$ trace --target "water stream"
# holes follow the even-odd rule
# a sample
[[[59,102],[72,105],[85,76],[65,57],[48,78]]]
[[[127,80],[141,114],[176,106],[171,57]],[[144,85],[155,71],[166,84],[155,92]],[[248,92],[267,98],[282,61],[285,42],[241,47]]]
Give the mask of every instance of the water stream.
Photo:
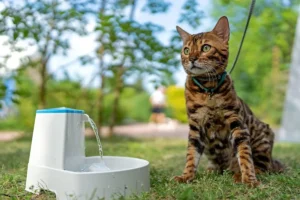
[[[111,171],[106,165],[103,159],[103,150],[99,134],[97,127],[94,121],[89,117],[88,116],[88,120],[90,124],[96,137],[98,147],[100,158],[100,162],[96,163],[89,164],[85,164],[81,170],[83,172],[104,172]]]
[[[89,117],[88,116],[88,120],[90,124],[90,126],[91,126],[96,137],[97,142],[98,146],[99,154],[101,158],[102,161],[103,159],[103,152],[102,145],[100,139],[99,133],[97,127],[97,126],[93,120]]]

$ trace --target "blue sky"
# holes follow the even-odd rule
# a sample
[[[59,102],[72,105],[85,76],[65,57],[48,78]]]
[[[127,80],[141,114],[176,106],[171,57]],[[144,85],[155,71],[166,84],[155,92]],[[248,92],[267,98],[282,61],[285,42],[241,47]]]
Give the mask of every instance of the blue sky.
[[[152,22],[160,25],[164,27],[165,31],[157,36],[163,42],[168,41],[171,34],[175,29],[176,25],[179,25],[183,28],[189,32],[193,33],[205,31],[208,31],[213,28],[215,22],[213,22],[208,18],[204,18],[202,21],[202,25],[199,29],[195,30],[185,24],[178,24],[177,22],[181,9],[182,3],[185,1],[173,1],[171,7],[167,13],[155,15],[139,11],[143,4],[144,0],[138,2],[138,8],[134,18],[141,22]],[[94,41],[95,39],[94,35],[85,36],[85,37],[80,36],[70,35],[70,41],[71,47],[69,51],[67,56],[56,56],[50,60],[49,72],[56,72],[56,76],[59,78],[63,76],[63,70],[60,70],[60,66],[73,61],[79,56],[88,54],[94,50],[96,46]],[[66,68],[71,77],[75,78],[84,78],[83,85],[88,85],[90,82],[91,76],[96,73],[97,67],[90,65],[82,67],[80,63],[76,63]],[[8,68],[13,69],[17,68],[19,64],[19,59],[25,55],[31,55],[35,53],[37,49],[30,47],[25,52],[21,53],[14,53],[12,57],[8,63]],[[184,72],[181,67],[174,75],[178,86],[184,86],[185,78]],[[201,8],[207,14],[211,8],[210,0],[201,0]],[[87,26],[87,29],[91,31],[93,30],[95,24],[92,20]],[[91,84],[92,87],[98,87],[100,79],[95,79]],[[153,91],[153,86],[149,83],[145,83],[147,91]],[[0,37],[0,47],[5,38],[6,37]],[[9,51],[7,48],[2,46],[3,52]],[[5,72],[0,70],[0,74],[3,74]],[[0,56],[3,55],[0,51]],[[1,3],[0,8],[1,10]]]

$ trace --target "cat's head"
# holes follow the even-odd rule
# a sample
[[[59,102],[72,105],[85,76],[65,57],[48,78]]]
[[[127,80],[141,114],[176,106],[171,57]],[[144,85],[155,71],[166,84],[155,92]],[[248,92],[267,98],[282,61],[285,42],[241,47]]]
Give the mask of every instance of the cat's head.
[[[183,46],[181,54],[181,58],[182,64],[187,74],[193,76],[201,76],[205,75],[209,76],[215,74],[219,74],[225,71],[227,64],[229,52],[228,48],[228,44],[230,32],[229,24],[226,16],[221,17],[212,31],[195,34],[190,34],[185,31],[177,26],[177,30],[181,37],[183,41]]]

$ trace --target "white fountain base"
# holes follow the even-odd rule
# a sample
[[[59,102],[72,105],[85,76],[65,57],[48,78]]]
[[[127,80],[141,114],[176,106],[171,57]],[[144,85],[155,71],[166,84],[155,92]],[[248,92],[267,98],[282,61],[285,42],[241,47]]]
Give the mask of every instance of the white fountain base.
[[[26,183],[26,190],[33,193],[38,193],[42,190],[48,190],[53,192],[56,194],[56,198],[60,200],[69,199],[86,200],[99,199],[103,198],[108,199],[117,198],[122,196],[127,197],[133,194],[139,194],[143,192],[149,191],[150,186],[149,173],[149,162],[145,160],[135,158],[104,156],[103,159],[106,165],[111,171],[97,172],[80,172],[80,168],[76,171],[61,170],[43,166],[31,165],[29,162]],[[86,157],[82,166],[100,162],[100,156],[94,157]]]

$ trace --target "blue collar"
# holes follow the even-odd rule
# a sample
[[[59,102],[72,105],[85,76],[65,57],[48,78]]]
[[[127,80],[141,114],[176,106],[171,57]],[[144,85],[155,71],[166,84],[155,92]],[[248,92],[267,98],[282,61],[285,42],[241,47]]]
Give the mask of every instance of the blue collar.
[[[219,80],[217,86],[212,88],[207,88],[202,85],[195,77],[192,77],[193,82],[199,87],[205,91],[205,92],[210,94],[211,95],[222,85],[225,80],[227,73],[225,70],[220,76],[220,79],[217,80]]]

